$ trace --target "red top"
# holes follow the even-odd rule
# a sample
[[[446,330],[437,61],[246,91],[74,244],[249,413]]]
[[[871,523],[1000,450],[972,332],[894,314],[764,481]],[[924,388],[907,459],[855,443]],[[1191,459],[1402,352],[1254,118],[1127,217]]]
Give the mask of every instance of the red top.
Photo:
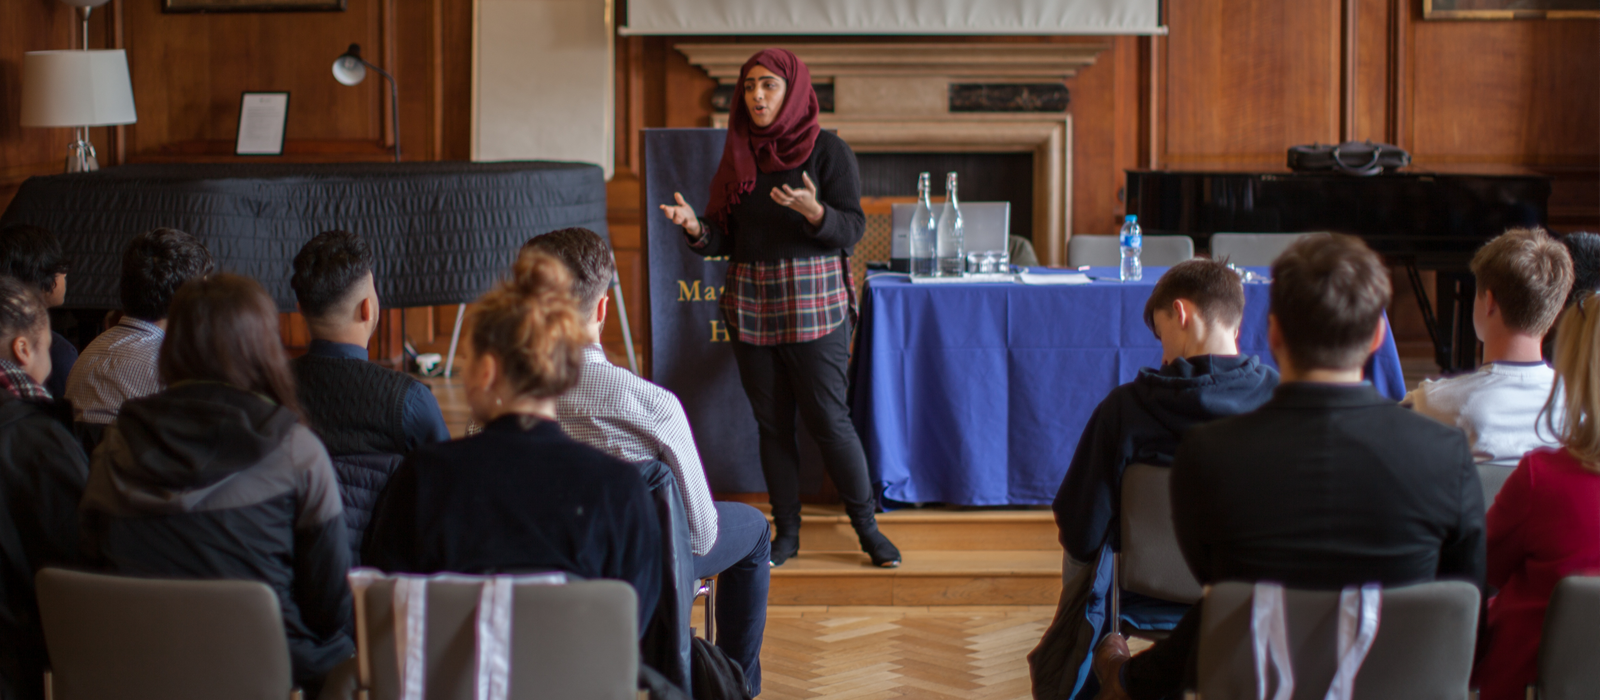
[[[1537,678],[1537,656],[1547,604],[1557,583],[1567,575],[1600,573],[1600,473],[1589,471],[1563,448],[1539,448],[1527,453],[1501,489],[1487,515],[1487,584],[1500,590],[1489,603],[1488,620],[1490,639],[1475,674],[1482,700],[1522,700],[1526,686]]]

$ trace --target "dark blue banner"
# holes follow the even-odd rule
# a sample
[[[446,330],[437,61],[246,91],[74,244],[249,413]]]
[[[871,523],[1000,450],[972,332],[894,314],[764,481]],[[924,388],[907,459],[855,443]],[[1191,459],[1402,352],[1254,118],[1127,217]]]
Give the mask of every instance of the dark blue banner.
[[[643,215],[648,274],[651,330],[652,381],[674,392],[684,404],[711,487],[716,492],[766,492],[759,461],[757,428],[733,358],[728,330],[718,306],[727,268],[727,258],[705,258],[688,249],[682,229],[667,219],[658,206],[673,203],[675,191],[700,213],[704,213],[710,182],[722,154],[726,131],[722,129],[644,129],[643,134]],[[822,474],[811,439],[802,433],[802,491],[815,494],[822,485]]]

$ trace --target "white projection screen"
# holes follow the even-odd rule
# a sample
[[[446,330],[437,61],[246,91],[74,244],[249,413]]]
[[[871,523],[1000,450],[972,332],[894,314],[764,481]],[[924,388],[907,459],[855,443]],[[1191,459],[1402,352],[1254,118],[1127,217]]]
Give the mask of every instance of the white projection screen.
[[[931,35],[1109,35],[1166,34],[1160,23],[1160,0],[628,0],[626,26],[620,29],[624,35],[797,35],[820,34]]]

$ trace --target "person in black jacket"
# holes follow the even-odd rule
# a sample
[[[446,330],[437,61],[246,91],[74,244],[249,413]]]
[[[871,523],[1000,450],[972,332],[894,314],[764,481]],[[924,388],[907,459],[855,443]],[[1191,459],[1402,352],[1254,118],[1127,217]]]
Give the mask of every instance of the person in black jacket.
[[[65,302],[67,275],[70,265],[56,236],[50,231],[41,227],[24,224],[14,224],[0,229],[0,275],[6,275],[35,288],[50,308],[61,306]],[[66,395],[66,382],[78,356],[78,349],[67,338],[52,330],[52,340],[49,350],[52,364],[50,375],[42,384],[58,400]]]
[[[673,205],[660,204],[663,213],[685,231],[690,247],[702,256],[731,256],[721,303],[735,360],[758,427],[760,458],[776,531],[770,554],[774,567],[798,554],[801,519],[797,414],[815,438],[826,470],[838,490],[861,547],[874,566],[898,567],[902,555],[875,524],[876,496],[869,481],[864,451],[849,415],[847,365],[855,303],[847,256],[866,231],[856,156],[841,138],[820,128],[819,109],[807,66],[789,50],[765,49],[745,62],[735,87],[725,149],[713,180],[705,218],[699,218],[679,193]]]
[[[268,584],[279,597],[296,682],[313,698],[324,674],[354,651],[349,633],[353,600],[345,577],[350,564],[338,487],[325,448],[300,419],[294,389],[280,337],[276,304],[259,284],[248,277],[220,274],[189,280],[175,294],[158,363],[167,390],[125,403],[95,453],[82,505],[83,551],[93,565],[110,573],[143,577],[256,580]]]
[[[45,644],[35,597],[34,576],[44,566],[72,565],[79,561],[77,507],[88,473],[87,459],[70,431],[70,407],[54,402],[41,384],[51,371],[51,334],[44,301],[32,287],[9,277],[0,277],[0,392],[0,699],[37,700],[44,697],[42,678],[46,663]]]
[[[1484,501],[1472,456],[1463,433],[1397,406],[1361,379],[1361,367],[1385,336],[1383,313],[1391,294],[1388,269],[1359,238],[1322,233],[1299,240],[1273,263],[1268,339],[1283,378],[1272,399],[1256,411],[1194,427],[1184,435],[1172,467],[1173,521],[1185,561],[1201,583],[1269,580],[1294,588],[1333,590],[1372,582],[1393,586],[1443,579],[1465,580],[1482,587],[1485,574]],[[1194,606],[1169,637],[1130,661],[1121,635],[1109,635],[1096,652],[1102,697],[1178,698],[1197,643],[1200,606]]]
[[[474,574],[562,571],[586,578],[618,579],[630,583],[636,592],[641,634],[654,612],[661,588],[661,539],[654,506],[638,468],[570,438],[559,428],[555,399],[577,383],[583,362],[584,333],[565,264],[544,253],[525,249],[518,258],[512,278],[496,286],[473,305],[463,380],[467,403],[483,431],[458,440],[422,446],[410,454],[393,475],[376,506],[362,553],[365,564],[390,572],[429,574],[447,572]]]
[[[436,398],[428,386],[406,374],[369,363],[366,346],[379,322],[379,302],[375,284],[373,251],[361,237],[346,231],[334,230],[320,233],[304,245],[294,259],[291,282],[312,339],[307,354],[290,361],[302,410],[330,454],[339,483],[352,549],[352,564],[360,565],[359,550],[374,503],[403,456],[419,446],[450,439]]]

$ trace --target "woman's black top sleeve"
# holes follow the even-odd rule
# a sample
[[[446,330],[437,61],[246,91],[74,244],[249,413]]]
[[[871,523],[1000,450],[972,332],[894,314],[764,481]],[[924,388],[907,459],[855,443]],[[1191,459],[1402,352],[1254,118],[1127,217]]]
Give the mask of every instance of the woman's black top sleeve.
[[[832,255],[851,250],[864,234],[865,221],[861,203],[859,170],[855,155],[846,143],[832,132],[822,131],[807,161],[796,169],[758,175],[755,188],[731,208],[725,224],[702,217],[703,245],[690,248],[705,256],[729,255],[738,262],[771,262],[785,259]],[[803,173],[808,173],[818,189],[817,197],[826,212],[820,226],[812,226],[803,215],[772,200],[770,191],[785,184],[796,190],[803,188]]]

